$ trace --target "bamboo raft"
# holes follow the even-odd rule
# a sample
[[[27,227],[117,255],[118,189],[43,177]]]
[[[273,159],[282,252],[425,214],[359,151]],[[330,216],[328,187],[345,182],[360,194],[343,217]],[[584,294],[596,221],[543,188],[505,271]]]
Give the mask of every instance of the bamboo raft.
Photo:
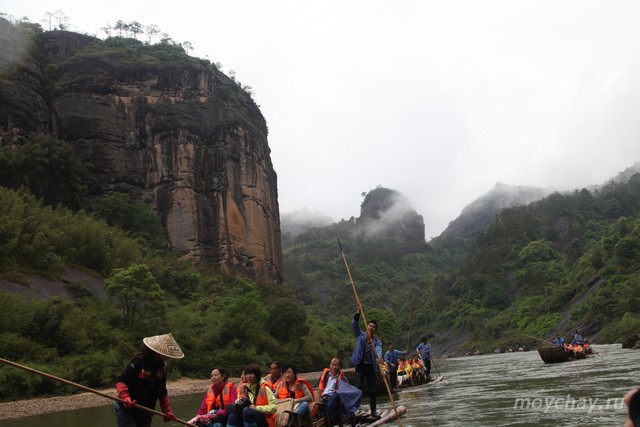
[[[539,354],[544,363],[561,363],[569,361],[583,359],[593,356],[593,353],[580,352],[570,351],[566,351],[563,347],[553,346],[551,347],[543,347],[538,349]]]

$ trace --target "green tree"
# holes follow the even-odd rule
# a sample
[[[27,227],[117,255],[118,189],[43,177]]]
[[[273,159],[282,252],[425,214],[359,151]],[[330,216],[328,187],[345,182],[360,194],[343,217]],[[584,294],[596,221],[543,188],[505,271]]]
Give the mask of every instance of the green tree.
[[[105,289],[107,293],[117,299],[117,307],[122,310],[123,319],[127,325],[133,325],[137,322],[145,319],[149,320],[158,318],[160,313],[164,312],[165,305],[164,300],[164,294],[150,270],[148,266],[143,264],[134,264],[127,268],[116,269],[113,275],[105,280]]]
[[[309,331],[309,326],[307,323],[307,313],[303,306],[295,300],[288,298],[280,298],[272,304],[268,319],[269,331],[273,337],[283,342],[301,342],[301,338],[305,337]]]
[[[0,185],[14,189],[24,186],[39,199],[43,199],[45,203],[54,206],[61,204],[72,209],[77,209],[81,207],[87,192],[87,184],[89,177],[86,169],[74,150],[68,143],[51,136],[41,135],[35,135],[21,144],[6,145],[0,148]]]
[[[142,239],[149,245],[156,248],[161,248],[166,247],[166,241],[165,230],[161,222],[159,215],[155,212],[145,203],[133,200],[127,194],[116,192],[93,203],[91,207],[95,217],[105,220],[108,225],[122,229],[129,232],[132,237],[138,237]]]

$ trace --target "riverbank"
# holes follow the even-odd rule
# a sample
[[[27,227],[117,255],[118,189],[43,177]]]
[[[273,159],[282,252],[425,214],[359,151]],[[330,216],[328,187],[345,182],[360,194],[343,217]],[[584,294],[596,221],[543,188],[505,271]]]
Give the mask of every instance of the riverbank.
[[[108,398],[88,392],[78,394],[65,396],[60,396],[31,399],[0,403],[0,420],[13,419],[48,413],[86,408],[97,407],[112,404],[114,401]],[[181,378],[175,381],[168,381],[167,386],[170,397],[175,396],[200,393],[204,394],[211,381],[208,379],[201,379]],[[117,393],[115,388],[100,389],[99,391],[109,396],[117,397]]]
[[[72,395],[37,398],[0,403],[0,420],[13,419],[56,412],[103,406],[113,404],[114,400],[89,392],[85,392]],[[184,377],[177,380],[166,382],[169,396],[177,396],[202,393],[204,395],[210,383],[210,379],[193,379]],[[317,381],[322,372],[310,372],[298,374],[307,379],[313,384]],[[109,396],[118,397],[114,386],[113,388],[99,389],[98,391]],[[232,383],[239,384],[239,378],[228,378]],[[158,406],[155,410],[160,410]]]

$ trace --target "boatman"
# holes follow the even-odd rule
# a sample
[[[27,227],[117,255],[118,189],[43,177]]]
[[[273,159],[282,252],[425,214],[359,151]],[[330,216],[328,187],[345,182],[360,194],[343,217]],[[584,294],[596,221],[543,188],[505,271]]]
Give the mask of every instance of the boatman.
[[[564,347],[564,338],[559,335],[558,334],[554,340],[552,340],[552,343],[560,347]]]
[[[390,385],[391,389],[397,389],[397,374],[399,363],[398,356],[404,356],[405,352],[399,350],[395,350],[393,344],[389,342],[388,349],[384,355],[384,360],[387,365],[389,373]]]
[[[153,413],[136,408],[143,407],[155,410],[157,400],[162,410],[164,422],[169,422],[177,419],[171,408],[166,388],[167,370],[166,360],[170,358],[175,359],[183,358],[184,354],[170,332],[169,334],[145,337],[139,353],[135,354],[133,358],[122,374],[117,378],[116,389],[120,400],[114,404],[117,426],[122,427],[150,427],[152,420]]]
[[[573,345],[582,345],[583,343],[583,338],[579,333],[577,329],[574,338],[572,342]]]
[[[431,364],[431,354],[430,356],[431,349],[431,345],[427,341],[427,337],[422,337],[421,342],[416,349],[421,358],[426,370],[426,381],[428,382],[430,378]]]
[[[357,311],[351,323],[352,331],[355,337],[355,347],[352,356],[351,361],[355,368],[354,386],[362,390],[363,379],[367,380],[371,413],[371,417],[375,419],[381,418],[376,411],[376,377],[379,364],[385,363],[382,359],[382,344],[380,339],[373,337],[378,327],[376,320],[370,320],[366,326],[367,332],[362,331],[359,326],[359,320],[362,307],[358,301]]]

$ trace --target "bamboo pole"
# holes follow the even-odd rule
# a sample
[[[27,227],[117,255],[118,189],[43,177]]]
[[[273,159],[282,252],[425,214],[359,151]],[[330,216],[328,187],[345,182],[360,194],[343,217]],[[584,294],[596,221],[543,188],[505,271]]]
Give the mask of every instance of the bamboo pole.
[[[405,348],[405,356],[408,352],[409,346],[410,346],[412,329],[415,313],[416,308],[415,305],[415,299],[412,303],[412,313],[410,319],[410,328],[409,328],[407,344]]]
[[[65,379],[19,364],[3,358],[0,358],[0,362],[44,377],[50,379],[78,388],[85,391],[90,392],[109,399],[124,403],[124,400],[119,398],[99,391]],[[140,405],[135,404],[132,408],[140,410],[164,417],[165,413]],[[188,426],[194,426],[183,420],[177,419],[175,421]]]
[[[354,294],[358,307],[362,316],[366,328],[367,323],[363,307],[358,296],[357,292],[344,252],[339,238],[337,238],[338,244],[340,248],[341,253],[348,275]],[[383,379],[391,403],[400,427],[404,427],[402,422],[396,405],[394,400],[387,380],[384,375],[381,375]],[[367,337],[368,337],[372,347],[373,351],[375,351],[375,343],[372,336],[367,333]]]
[[[543,339],[538,338],[533,336],[528,335],[523,333],[522,335],[531,339],[537,340],[543,342],[554,345],[556,345],[556,344],[550,341]]]

